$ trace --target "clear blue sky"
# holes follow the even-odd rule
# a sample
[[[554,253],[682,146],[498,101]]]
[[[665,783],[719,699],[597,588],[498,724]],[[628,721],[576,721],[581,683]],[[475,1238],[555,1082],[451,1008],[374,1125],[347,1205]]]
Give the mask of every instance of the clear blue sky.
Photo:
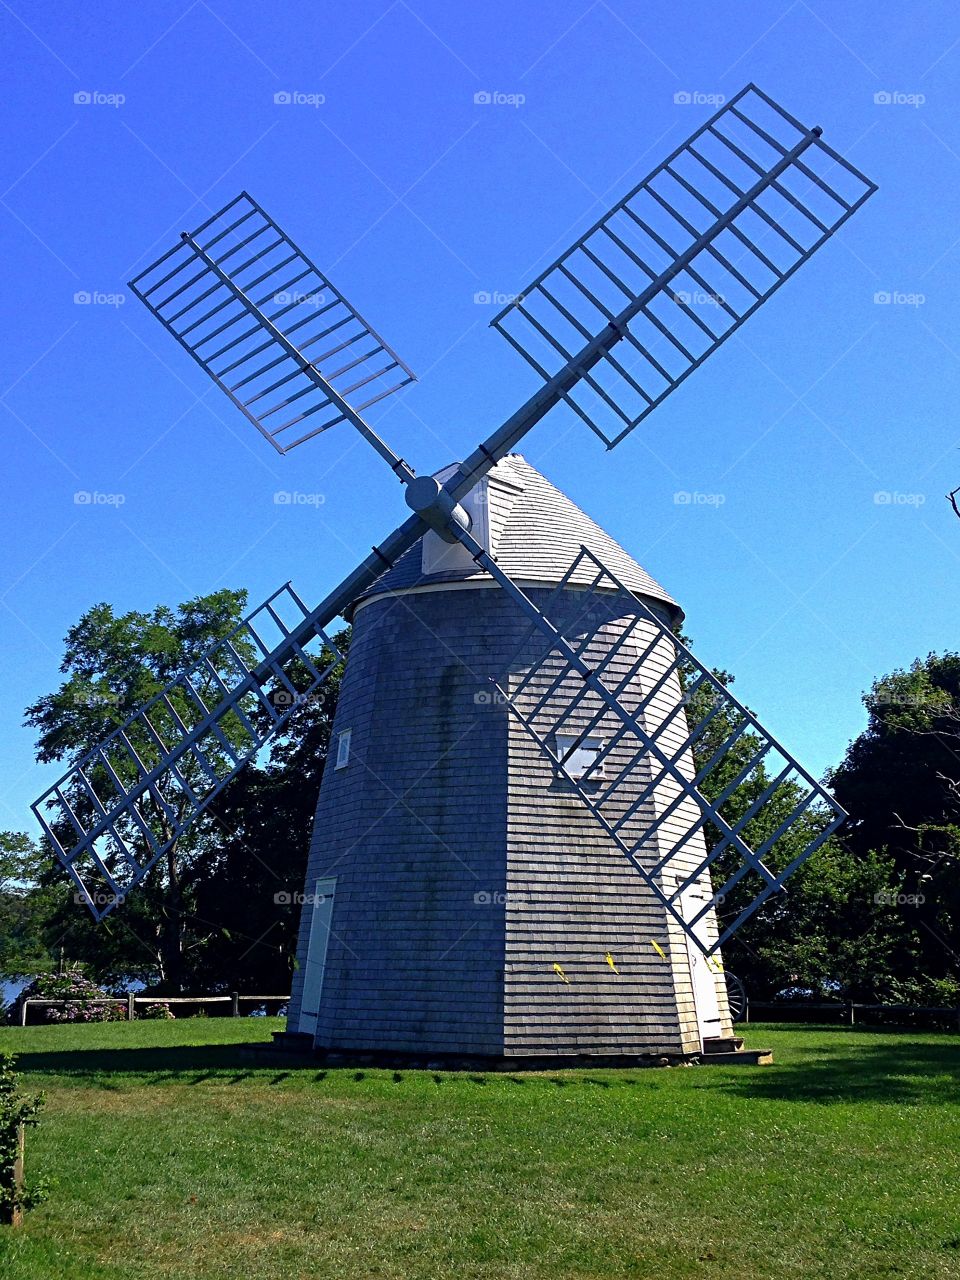
[[[536,377],[487,325],[493,309],[473,301],[476,292],[514,292],[698,125],[710,108],[675,103],[676,93],[731,95],[752,79],[881,184],[879,194],[746,326],[612,455],[587,432],[548,419],[523,444],[527,457],[615,535],[683,604],[699,656],[736,673],[738,692],[815,772],[833,763],[865,722],[860,696],[877,675],[958,641],[960,525],[941,496],[960,481],[960,116],[960,12],[943,2],[680,4],[561,0],[537,3],[360,0],[351,4],[229,2],[28,4],[0,2],[5,79],[0,218],[5,289],[0,380],[5,468],[0,606],[4,677],[0,689],[0,825],[30,827],[27,803],[53,778],[35,765],[22,708],[57,685],[64,633],[97,600],[123,611],[176,602],[222,585],[247,586],[255,603],[287,578],[316,599],[397,523],[406,508],[386,469],[345,426],[281,459],[258,437],[137,302],[75,304],[76,292],[113,294],[176,237],[246,187],[306,249],[422,377],[374,417],[393,445],[421,471],[462,455],[534,390]],[[279,489],[324,494],[322,506],[276,506]],[[677,490],[724,494],[722,506],[677,506]],[[522,106],[474,104],[480,90],[525,96]],[[74,503],[79,490],[123,495],[123,505]],[[325,96],[321,106],[274,104],[281,92]],[[878,305],[878,291],[924,299]],[[909,499],[881,506],[878,490]]]

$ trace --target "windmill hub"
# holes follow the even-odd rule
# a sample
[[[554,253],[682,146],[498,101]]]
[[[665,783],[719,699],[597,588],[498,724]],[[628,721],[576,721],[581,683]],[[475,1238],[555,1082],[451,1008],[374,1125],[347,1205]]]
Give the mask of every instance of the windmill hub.
[[[412,510],[444,540],[451,544],[459,540],[450,528],[451,523],[458,525],[461,530],[469,531],[471,527],[470,516],[443,487],[435,477],[423,475],[410,481],[405,488],[405,500]]]

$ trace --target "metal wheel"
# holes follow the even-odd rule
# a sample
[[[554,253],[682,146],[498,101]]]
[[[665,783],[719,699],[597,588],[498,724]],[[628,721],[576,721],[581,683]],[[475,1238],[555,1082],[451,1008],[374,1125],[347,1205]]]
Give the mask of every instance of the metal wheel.
[[[743,983],[739,977],[726,969],[724,975],[729,1009],[732,1021],[736,1023],[742,1020],[745,1014],[747,1003],[746,991]]]

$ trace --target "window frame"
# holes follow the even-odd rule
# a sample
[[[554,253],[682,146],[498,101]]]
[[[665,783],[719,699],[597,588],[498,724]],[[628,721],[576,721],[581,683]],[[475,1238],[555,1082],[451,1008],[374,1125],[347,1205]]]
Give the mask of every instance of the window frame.
[[[340,770],[345,768],[349,765],[352,743],[352,728],[348,728],[338,733],[334,770]]]
[[[557,765],[572,781],[580,782],[587,771],[604,749],[605,739],[597,734],[588,734],[568,758],[564,760],[565,755],[580,737],[580,733],[555,733],[554,741]],[[591,774],[585,785],[590,785],[606,776],[602,762]],[[581,754],[591,752],[588,759],[583,760],[582,767],[575,771],[574,763]]]

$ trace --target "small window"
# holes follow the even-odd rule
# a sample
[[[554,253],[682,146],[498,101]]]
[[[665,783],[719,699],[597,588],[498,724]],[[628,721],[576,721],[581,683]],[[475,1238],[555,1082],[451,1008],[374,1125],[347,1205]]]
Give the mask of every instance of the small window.
[[[338,737],[337,750],[335,768],[340,769],[346,767],[349,761],[352,730],[348,729],[340,733]]]
[[[581,739],[578,734],[556,734],[556,752],[558,761],[569,776],[578,781],[595,762],[603,747],[603,740],[598,737],[589,736]],[[601,765],[591,771],[587,782],[603,777],[603,766]]]

